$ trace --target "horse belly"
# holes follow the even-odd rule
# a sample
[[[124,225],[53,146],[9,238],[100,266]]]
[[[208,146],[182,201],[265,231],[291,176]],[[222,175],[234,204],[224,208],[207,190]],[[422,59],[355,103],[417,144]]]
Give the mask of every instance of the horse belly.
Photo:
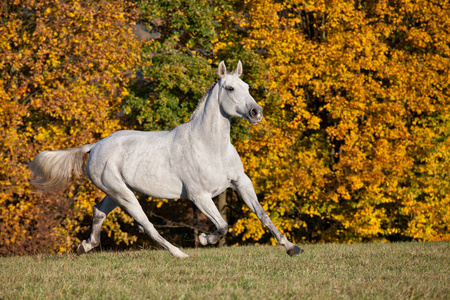
[[[171,174],[169,167],[156,161],[148,160],[143,160],[136,166],[135,170],[124,173],[124,178],[128,185],[135,190],[149,196],[157,198],[176,199],[185,197],[183,190],[183,184],[172,172]]]
[[[216,189],[212,191],[212,197],[216,197],[217,196],[223,192],[228,188],[230,187],[230,184],[228,180],[226,181],[225,181],[221,184],[217,185],[217,187]]]

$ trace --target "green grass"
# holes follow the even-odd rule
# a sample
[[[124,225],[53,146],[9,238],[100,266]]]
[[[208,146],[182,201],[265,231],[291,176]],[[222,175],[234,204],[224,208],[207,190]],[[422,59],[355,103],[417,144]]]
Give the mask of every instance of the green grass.
[[[406,243],[339,245],[334,244],[314,245],[303,245],[305,252],[299,257],[289,257],[281,247],[265,247],[261,246],[191,249],[184,250],[193,257],[182,260],[171,257],[167,251],[146,250],[119,252],[99,252],[81,256],[73,255],[42,255],[23,257],[0,258],[0,299],[17,299],[28,298],[37,299],[60,298],[95,299],[284,299],[450,299],[450,242],[433,243]]]

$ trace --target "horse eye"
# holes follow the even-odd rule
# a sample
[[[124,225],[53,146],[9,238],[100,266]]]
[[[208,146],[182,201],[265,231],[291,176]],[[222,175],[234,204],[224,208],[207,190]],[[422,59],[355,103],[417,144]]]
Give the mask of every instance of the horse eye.
[[[226,86],[225,89],[228,91],[233,91],[234,89],[234,88],[230,86]]]

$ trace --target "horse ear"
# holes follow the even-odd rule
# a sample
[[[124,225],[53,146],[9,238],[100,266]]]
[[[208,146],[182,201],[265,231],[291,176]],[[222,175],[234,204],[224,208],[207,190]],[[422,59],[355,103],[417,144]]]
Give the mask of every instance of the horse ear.
[[[234,72],[234,74],[236,74],[239,78],[242,75],[243,71],[243,67],[241,61],[239,60],[238,64]]]
[[[223,78],[227,73],[226,66],[224,62],[225,61],[221,61],[218,68],[218,73],[221,78]]]

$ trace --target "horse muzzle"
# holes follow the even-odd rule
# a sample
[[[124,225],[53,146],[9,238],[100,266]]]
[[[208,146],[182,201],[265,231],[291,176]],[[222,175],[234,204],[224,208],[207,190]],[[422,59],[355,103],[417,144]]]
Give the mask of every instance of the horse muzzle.
[[[251,125],[254,125],[259,124],[263,117],[262,108],[258,105],[259,106],[252,107],[248,112],[248,119]]]

